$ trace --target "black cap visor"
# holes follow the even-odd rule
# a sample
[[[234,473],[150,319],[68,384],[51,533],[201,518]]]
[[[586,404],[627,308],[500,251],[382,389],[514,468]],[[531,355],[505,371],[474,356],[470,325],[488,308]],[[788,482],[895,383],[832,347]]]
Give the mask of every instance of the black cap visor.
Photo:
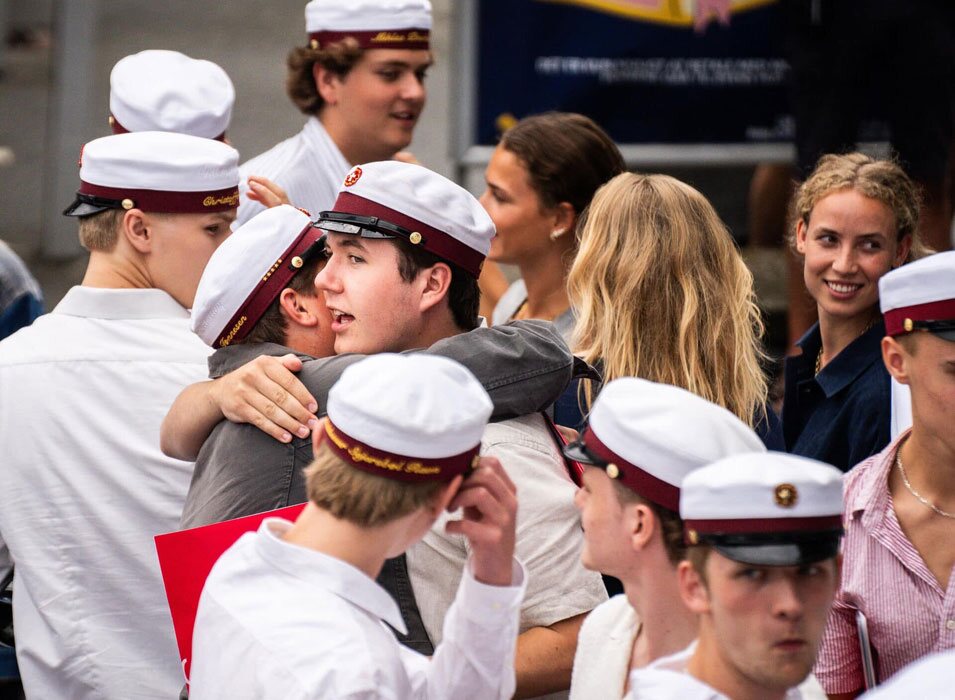
[[[566,445],[562,449],[563,455],[569,459],[583,464],[600,467],[606,467],[608,462],[594,455],[588,450],[582,440],[579,439]]]
[[[409,240],[414,232],[398,225],[377,217],[364,216],[332,211],[322,211],[319,216],[315,225],[322,230],[329,232],[358,235],[364,238],[377,239],[392,239],[401,237]],[[420,232],[419,237],[415,243],[421,243]]]
[[[915,321],[912,328],[927,331],[945,340],[955,342],[955,319],[942,320]]]
[[[77,193],[75,201],[65,210],[63,211],[63,215],[73,217],[81,217],[99,213],[108,209],[122,209],[123,207],[120,200],[107,199],[79,193]]]
[[[722,555],[739,563],[763,566],[799,566],[814,563],[835,557],[839,552],[842,529],[811,534],[801,533],[797,535],[776,534],[755,536],[737,535],[718,535],[700,536],[700,542],[709,544]]]

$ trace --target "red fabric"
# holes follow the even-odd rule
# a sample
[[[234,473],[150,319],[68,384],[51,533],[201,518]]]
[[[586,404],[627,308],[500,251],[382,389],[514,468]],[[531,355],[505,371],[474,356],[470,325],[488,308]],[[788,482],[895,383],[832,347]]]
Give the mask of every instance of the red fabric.
[[[158,535],[154,538],[161,571],[183,669],[187,683],[189,677],[193,631],[200,597],[205,582],[215,562],[243,534],[257,530],[261,522],[268,517],[279,517],[294,521],[306,504],[300,504],[276,510],[191,529]]]
[[[181,191],[166,191],[142,189],[104,187],[81,181],[79,193],[119,201],[131,199],[134,207],[149,212],[176,213],[211,213],[225,211],[236,208],[239,202],[238,186],[214,191],[185,192]]]
[[[309,39],[319,42],[319,48],[323,47],[350,37],[356,40],[360,48],[413,49],[428,49],[430,32],[428,29],[403,29],[401,30],[342,31],[320,31],[309,34]]]
[[[288,260],[301,255],[322,236],[322,232],[309,223],[282,255],[277,260],[220,332],[220,336],[213,347],[219,348],[239,342],[247,336],[270,306],[301,268],[292,267],[291,262],[283,265],[283,261]]]
[[[890,336],[896,336],[907,332],[904,327],[905,318],[915,321],[926,321],[949,320],[955,319],[955,299],[947,299],[890,310],[884,314],[886,334]]]
[[[583,436],[583,441],[589,451],[602,459],[617,465],[619,472],[618,480],[639,495],[657,504],[675,512],[679,512],[679,502],[680,492],[679,488],[656,477],[624,459],[604,445],[588,425]]]
[[[842,526],[842,516],[838,515],[826,516],[791,518],[734,519],[710,520],[684,520],[684,527],[685,531],[695,530],[698,534],[764,534],[798,532],[818,532],[837,529]]]
[[[423,237],[421,247],[439,257],[456,264],[475,277],[479,276],[485,257],[482,253],[468,246],[449,234],[393,209],[349,192],[340,192],[332,210],[337,212],[363,216],[373,216],[410,230],[420,232]]]
[[[479,451],[480,444],[460,454],[447,457],[428,459],[392,453],[374,448],[344,433],[326,417],[324,440],[334,453],[356,468],[371,474],[405,482],[449,481],[459,474],[463,474],[470,470]]]

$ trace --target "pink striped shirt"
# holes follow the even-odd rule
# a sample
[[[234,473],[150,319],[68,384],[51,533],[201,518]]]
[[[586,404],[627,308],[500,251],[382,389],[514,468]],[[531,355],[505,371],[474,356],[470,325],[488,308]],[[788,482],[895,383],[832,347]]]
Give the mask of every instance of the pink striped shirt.
[[[955,571],[950,577],[947,592],[943,590],[917,551],[901,530],[887,484],[900,442],[909,434],[907,430],[881,452],[863,461],[846,474],[844,484],[845,522],[846,534],[843,544],[843,563],[841,587],[835,599],[815,668],[815,674],[828,694],[852,692],[864,687],[861,658],[855,623],[855,610],[861,610],[866,617],[876,662],[877,676],[880,683],[911,662],[931,653],[955,647]]]

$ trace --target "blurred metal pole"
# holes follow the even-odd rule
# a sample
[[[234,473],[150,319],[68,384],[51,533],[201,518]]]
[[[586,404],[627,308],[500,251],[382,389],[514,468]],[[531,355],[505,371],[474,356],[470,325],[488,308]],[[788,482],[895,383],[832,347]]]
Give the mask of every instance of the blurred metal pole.
[[[46,132],[48,147],[45,154],[42,203],[43,213],[41,252],[45,258],[57,260],[73,258],[84,252],[77,240],[76,220],[63,217],[61,213],[71,202],[79,183],[77,165],[80,148],[93,135],[94,109],[91,100],[94,77],[95,39],[99,0],[55,0],[53,23],[53,79],[49,113]]]

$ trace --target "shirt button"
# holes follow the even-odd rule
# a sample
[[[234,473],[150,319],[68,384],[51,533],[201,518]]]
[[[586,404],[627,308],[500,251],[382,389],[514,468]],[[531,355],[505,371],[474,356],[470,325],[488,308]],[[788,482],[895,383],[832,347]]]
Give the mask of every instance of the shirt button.
[[[950,619],[946,622],[946,626],[948,630],[950,630],[955,631],[955,619]]]

